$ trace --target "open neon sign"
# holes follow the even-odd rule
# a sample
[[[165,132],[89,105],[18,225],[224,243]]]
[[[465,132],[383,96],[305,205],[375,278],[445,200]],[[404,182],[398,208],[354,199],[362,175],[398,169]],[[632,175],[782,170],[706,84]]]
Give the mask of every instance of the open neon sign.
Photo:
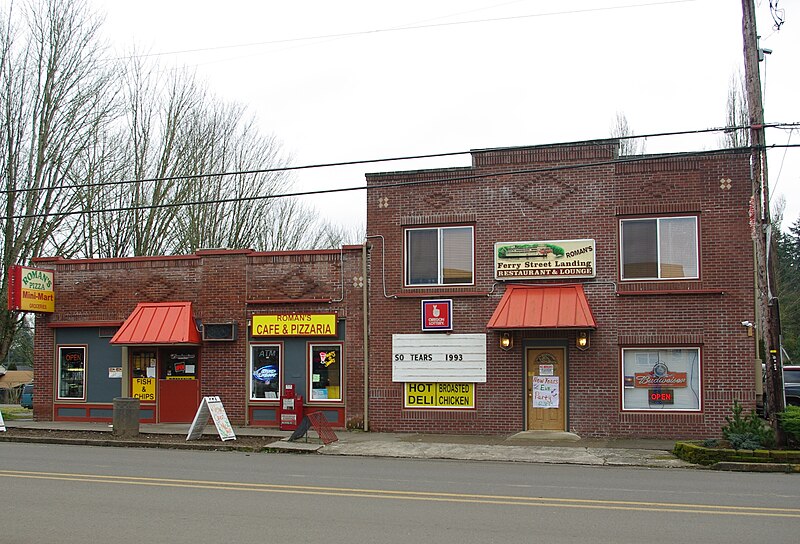
[[[674,389],[648,389],[648,396],[650,404],[674,404]]]

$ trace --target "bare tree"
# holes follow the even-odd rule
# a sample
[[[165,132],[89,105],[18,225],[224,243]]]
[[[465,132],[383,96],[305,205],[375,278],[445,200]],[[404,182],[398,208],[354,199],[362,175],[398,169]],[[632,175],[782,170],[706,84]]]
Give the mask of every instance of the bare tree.
[[[190,253],[201,248],[222,247],[251,248],[259,250],[300,248],[314,239],[314,232],[321,229],[310,210],[291,202],[272,198],[291,189],[292,176],[288,170],[289,160],[275,137],[262,135],[244,107],[218,100],[192,75],[182,70],[164,70],[133,55],[134,60],[127,72],[122,93],[124,116],[117,136],[104,143],[97,155],[105,158],[102,175],[114,174],[131,182],[89,187],[83,194],[87,227],[91,225],[91,240],[87,238],[84,245],[87,256],[106,257]],[[119,167],[109,167],[114,161]]]
[[[746,98],[745,82],[740,71],[738,71],[730,77],[726,105],[726,127],[748,127],[750,122]],[[725,148],[733,148],[748,147],[750,144],[750,132],[748,128],[729,128],[724,133],[720,145]]]
[[[611,129],[611,137],[620,139],[620,156],[640,155],[645,153],[646,145],[646,141],[641,138],[634,138],[632,130],[625,114],[621,112],[617,112],[614,126]]]
[[[5,213],[2,226],[4,236],[1,278],[3,305],[7,302],[5,273],[11,264],[26,264],[33,257],[49,251],[70,252],[78,239],[69,235],[75,224],[74,218],[65,214],[77,209],[79,202],[75,189],[63,188],[85,178],[80,170],[82,154],[99,129],[113,114],[114,91],[113,74],[101,60],[103,48],[98,36],[101,19],[91,12],[83,0],[31,0],[16,11],[13,4],[0,17],[0,124],[2,143],[0,162],[4,186],[0,202]],[[20,323],[20,317],[4,308],[0,315],[0,359],[5,355]]]
[[[315,248],[333,241],[331,227],[318,220],[314,211],[291,199],[274,198],[291,188],[289,161],[275,137],[262,135],[244,107],[217,100],[194,75],[184,70],[166,70],[135,55],[125,68],[101,57],[104,51],[99,35],[102,19],[87,8],[86,0],[30,0],[18,13],[11,8],[0,16],[0,126],[3,144],[0,159],[4,185],[0,202],[6,214],[1,221],[4,235],[0,298],[6,303],[6,272],[9,265],[29,262],[35,256],[56,254],[68,257],[113,257],[183,253],[206,247],[248,247],[259,250]],[[0,318],[0,359],[5,355],[20,324],[19,316],[3,307]]]

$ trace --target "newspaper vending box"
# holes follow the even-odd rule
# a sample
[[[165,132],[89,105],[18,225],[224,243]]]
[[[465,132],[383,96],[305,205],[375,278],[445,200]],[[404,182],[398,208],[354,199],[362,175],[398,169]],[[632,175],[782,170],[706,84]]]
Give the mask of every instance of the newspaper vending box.
[[[303,417],[303,396],[295,396],[295,389],[294,384],[285,384],[280,406],[280,430],[296,430]]]

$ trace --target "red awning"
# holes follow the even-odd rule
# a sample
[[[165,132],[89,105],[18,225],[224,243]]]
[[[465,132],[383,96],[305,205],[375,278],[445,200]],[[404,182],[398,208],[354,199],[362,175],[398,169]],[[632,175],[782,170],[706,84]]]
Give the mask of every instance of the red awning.
[[[525,286],[509,285],[486,327],[490,329],[595,329],[596,324],[584,292],[581,285],[553,286]]]
[[[199,345],[202,341],[193,317],[191,302],[168,302],[166,303],[139,303],[111,340],[110,344],[133,345],[178,344]]]

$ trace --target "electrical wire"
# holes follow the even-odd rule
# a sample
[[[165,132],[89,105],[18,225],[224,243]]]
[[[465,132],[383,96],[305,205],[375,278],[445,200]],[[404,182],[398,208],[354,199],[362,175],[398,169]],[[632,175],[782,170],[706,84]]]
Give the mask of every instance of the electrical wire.
[[[784,153],[782,158],[780,167],[775,182],[772,187],[771,190],[769,202],[770,206],[772,203],[772,199],[775,195],[775,191],[780,180],[781,175],[785,161],[787,152],[789,148],[792,135],[795,129],[793,127],[789,132],[786,145],[784,148]]]
[[[572,170],[638,162],[666,160],[676,158],[684,158],[750,152],[751,148],[742,148],[724,149],[626,157],[603,161],[518,170],[496,171],[483,174],[477,174],[412,181],[402,181],[333,189],[326,189],[288,193],[216,199],[135,206],[129,206],[91,210],[81,210],[47,213],[13,215],[0,217],[0,221],[12,219],[25,219],[49,217],[63,217],[77,215],[88,215],[180,207],[269,200],[364,190],[377,190],[385,188],[421,186],[434,184],[477,180],[481,179]],[[503,148],[495,148],[487,151],[499,151]]]
[[[184,54],[269,45],[312,40],[319,40],[403,31],[463,25],[497,22],[544,17],[567,15],[638,8],[694,2],[698,0],[664,0],[642,4],[632,4],[559,11],[513,16],[441,23],[422,24],[418,25],[340,33],[274,40],[190,49],[117,57],[108,60],[116,60]]]
[[[785,21],[785,10],[778,8],[779,0],[770,0],[769,5],[772,18],[774,23],[773,29],[778,32]]]
[[[195,174],[148,178],[77,184],[7,189],[0,190],[0,194],[20,193],[97,187],[143,183],[211,178],[215,177],[249,175],[314,169],[411,160],[437,158],[471,154],[474,150],[459,151],[414,155],[325,163],[318,163],[306,165],[199,174]],[[645,139],[649,138],[731,131],[749,128],[749,125],[743,125],[655,133],[639,135],[614,137],[590,140],[599,143],[620,140]],[[771,123],[762,125],[766,128],[787,128],[800,127],[800,123]],[[587,143],[584,141],[558,143],[552,145],[569,145]],[[499,150],[508,148],[496,148]]]

